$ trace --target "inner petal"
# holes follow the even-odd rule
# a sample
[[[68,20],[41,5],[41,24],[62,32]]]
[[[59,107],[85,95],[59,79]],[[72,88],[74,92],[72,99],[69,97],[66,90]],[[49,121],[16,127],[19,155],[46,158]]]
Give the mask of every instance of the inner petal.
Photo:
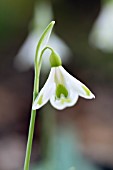
[[[56,97],[59,98],[63,95],[66,99],[68,95],[68,90],[66,88],[63,84],[58,84],[56,88]]]

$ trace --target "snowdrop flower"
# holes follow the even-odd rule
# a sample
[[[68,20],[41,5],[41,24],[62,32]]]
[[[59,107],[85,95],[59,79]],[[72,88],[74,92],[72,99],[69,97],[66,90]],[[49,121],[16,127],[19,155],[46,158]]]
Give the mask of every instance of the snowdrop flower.
[[[67,107],[73,106],[77,101],[79,96],[84,97],[82,98],[90,99],[95,98],[95,97],[89,89],[82,83],[78,80],[72,76],[62,67],[60,58],[52,49],[51,57],[50,55],[51,70],[48,78],[45,84],[39,93],[34,102],[32,108],[34,110],[41,108],[44,105],[50,100],[51,105],[55,108],[59,110],[61,110]]]
[[[61,110],[67,107],[73,106],[77,101],[78,97],[81,96],[88,99],[94,98],[94,96],[86,86],[72,76],[62,67],[62,63],[60,58],[58,54],[56,54],[54,50],[50,47],[47,46],[48,41],[54,25],[56,21],[52,21],[46,28],[40,38],[36,48],[35,61],[35,75],[34,80],[33,99],[33,104],[31,112],[31,117],[27,144],[25,160],[24,166],[24,170],[28,170],[29,168],[31,152],[33,137],[34,129],[36,114],[36,109],[38,109],[48,102],[50,100],[51,103],[56,109]],[[50,58],[51,69],[50,74],[44,86],[40,92],[39,91],[39,86],[40,72],[42,64],[42,57],[44,53],[48,48],[51,51],[49,60]]]

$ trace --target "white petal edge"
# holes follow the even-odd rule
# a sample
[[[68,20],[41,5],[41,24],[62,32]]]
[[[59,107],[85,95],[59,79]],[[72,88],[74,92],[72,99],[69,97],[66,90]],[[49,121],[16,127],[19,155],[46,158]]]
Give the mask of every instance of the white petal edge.
[[[54,79],[55,69],[53,68],[52,67],[48,78],[46,82],[36,98],[33,104],[32,109],[33,110],[35,110],[40,108],[47,103],[50,98],[53,94],[55,90],[55,86]],[[43,103],[39,104],[38,103],[40,99],[42,95],[42,102]]]
[[[71,75],[61,66],[59,66],[59,70],[60,69],[62,73],[65,78],[65,81],[69,82],[72,87],[74,88],[76,93],[78,93],[78,95],[84,98],[89,99],[95,98],[94,94],[82,83]],[[84,89],[85,88],[90,91],[90,92],[89,96]]]

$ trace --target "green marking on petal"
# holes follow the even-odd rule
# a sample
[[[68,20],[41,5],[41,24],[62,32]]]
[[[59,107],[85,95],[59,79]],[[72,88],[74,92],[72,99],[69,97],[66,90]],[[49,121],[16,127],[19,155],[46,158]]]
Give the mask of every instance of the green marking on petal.
[[[88,96],[90,96],[91,92],[90,91],[86,86],[82,86],[82,87],[85,91]]]
[[[54,80],[57,86],[58,85],[60,84],[60,85],[64,84],[64,78],[61,72],[62,71],[57,70],[59,69],[57,67],[56,72],[54,76]]]
[[[62,93],[66,98],[68,96],[68,92],[66,88],[66,87],[61,84],[58,84],[56,90],[56,95],[59,99],[61,96]]]
[[[68,103],[72,102],[71,101],[71,99],[69,98],[62,98],[61,100],[61,104]]]
[[[43,96],[42,94],[39,98],[38,103],[37,104],[41,105],[43,101],[42,102]]]

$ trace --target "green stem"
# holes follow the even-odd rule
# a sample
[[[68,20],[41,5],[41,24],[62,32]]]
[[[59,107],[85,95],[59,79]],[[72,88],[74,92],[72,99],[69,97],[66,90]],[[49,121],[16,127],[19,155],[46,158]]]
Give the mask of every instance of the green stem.
[[[31,110],[31,116],[29,129],[28,138],[26,152],[24,167],[24,170],[29,170],[30,159],[31,155],[32,145],[34,130],[35,122],[36,114],[36,110]],[[41,63],[43,52],[41,54],[39,59],[38,57],[38,50],[36,51],[35,62],[35,77],[34,84],[33,99],[33,103],[38,94],[39,88],[39,79],[40,73]]]
[[[29,170],[30,159],[31,155],[32,145],[34,130],[35,122],[36,114],[36,110],[31,110],[31,116],[29,130],[28,139],[26,151],[25,161],[24,166],[24,170]],[[39,87],[39,81],[40,67],[37,67],[37,63],[35,66],[35,75],[34,86],[33,99],[33,103],[38,93]]]
[[[25,159],[24,170],[29,170],[30,157],[31,155],[32,144],[34,131],[35,120],[36,114],[36,110],[32,110],[31,113],[31,117],[29,129],[28,141],[27,144],[26,155]]]
[[[49,37],[50,35],[50,34],[54,25],[55,22],[53,20],[47,27],[43,33],[39,41],[36,49],[35,64],[35,78],[34,83],[33,98],[33,103],[36,98],[38,94],[39,88],[39,80],[41,65],[42,61],[42,57],[43,53],[40,52],[40,50],[42,47],[42,45],[44,41],[45,40],[48,33],[49,33]],[[25,161],[24,166],[24,170],[29,170],[30,159],[31,155],[32,144],[34,131],[35,122],[36,114],[36,110],[31,110],[31,116],[29,130],[28,139],[26,151]]]
[[[29,170],[30,159],[31,155],[32,144],[34,131],[35,122],[36,114],[36,110],[31,110],[31,116],[29,129],[28,138],[26,152],[24,167],[24,170]],[[37,58],[38,54],[37,53],[39,52],[36,52],[35,63],[35,75],[34,86],[33,99],[33,103],[35,99],[38,94],[39,88],[39,80],[40,72],[41,64],[41,60],[43,53],[41,53],[39,60],[39,62],[37,62]]]
[[[24,170],[29,170],[30,159],[31,155],[32,144],[34,131],[35,122],[36,114],[36,110],[31,110],[31,116],[29,129],[28,138],[26,152],[24,167]],[[41,64],[42,56],[44,52],[47,48],[46,48],[43,50],[42,51],[40,55],[40,57],[41,58],[37,59],[38,54],[38,50],[36,53],[35,62],[35,75],[34,86],[33,99],[33,103],[35,99],[38,94],[39,88],[39,80],[40,72]],[[38,63],[37,61],[38,59]]]

